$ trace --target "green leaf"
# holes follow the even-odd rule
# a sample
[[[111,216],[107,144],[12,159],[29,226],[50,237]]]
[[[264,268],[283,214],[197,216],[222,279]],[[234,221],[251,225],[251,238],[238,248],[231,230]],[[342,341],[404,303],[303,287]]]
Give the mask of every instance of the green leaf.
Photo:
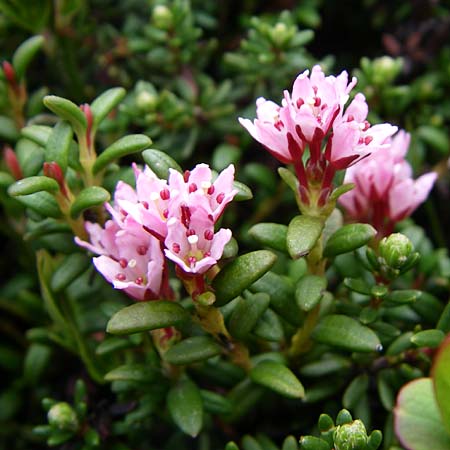
[[[32,343],[28,348],[24,361],[24,367],[23,372],[25,380],[29,383],[34,385],[38,383],[50,360],[52,354],[52,350],[49,346],[38,343]]]
[[[84,253],[72,253],[66,257],[54,272],[51,281],[51,288],[56,293],[64,289],[86,270],[90,265],[90,260]]]
[[[433,389],[433,384],[431,378],[420,378],[407,384],[400,390],[394,412],[394,420],[395,432],[403,447],[413,450],[448,450],[450,447],[450,436],[446,431],[440,415]],[[445,376],[448,380],[448,371]]]
[[[221,347],[212,339],[206,336],[195,336],[183,340],[172,347],[164,354],[164,359],[172,364],[179,365],[184,365],[208,359],[221,353]]]
[[[276,260],[276,255],[267,250],[259,250],[242,255],[224,267],[214,279],[212,284],[216,294],[216,305],[221,306],[239,295],[245,289],[258,279],[272,267]]]
[[[129,135],[122,138],[115,142],[102,152],[97,158],[93,166],[92,171],[94,175],[103,169],[112,162],[124,156],[141,151],[147,147],[152,143],[151,139],[142,134],[135,134],[133,135]]]
[[[240,298],[238,303],[232,312],[228,327],[231,334],[239,339],[244,339],[249,334],[256,324],[259,319],[267,308],[270,302],[270,298],[268,294],[262,293],[257,293],[248,298]]]
[[[356,320],[344,315],[330,315],[323,318],[316,327],[312,334],[313,339],[318,342],[356,352],[365,352],[380,351],[382,347],[378,337],[371,329],[362,325]]]
[[[302,436],[300,439],[300,449],[303,450],[330,450],[330,447],[326,440],[313,436]]]
[[[443,311],[436,326],[437,329],[439,329],[445,333],[449,333],[450,331],[450,302],[448,302]]]
[[[52,95],[44,97],[44,104],[54,113],[62,119],[67,120],[73,127],[77,135],[81,135],[86,132],[87,122],[85,115],[77,105],[69,100],[57,96]]]
[[[351,383],[348,386],[343,395],[342,404],[344,408],[353,410],[357,406],[360,401],[362,396],[366,393],[369,385],[369,378],[367,374],[361,374],[353,379]]]
[[[47,191],[54,192],[58,190],[59,186],[57,182],[53,179],[45,176],[34,176],[22,179],[16,182],[8,188],[8,194],[13,197],[27,195],[32,194],[43,191]]]
[[[131,364],[127,364],[117,367],[106,374],[104,377],[106,381],[115,381],[119,380],[124,381],[133,381],[141,383],[149,383],[155,380],[157,376],[157,371],[151,368],[144,364],[133,363]]]
[[[303,311],[310,311],[319,303],[325,289],[327,285],[327,281],[325,277],[314,275],[306,275],[299,280],[295,293],[295,297],[298,305]]]
[[[348,183],[340,186],[334,189],[331,194],[329,200],[332,201],[336,201],[339,197],[353,189],[355,185],[352,183]]]
[[[444,155],[447,155],[449,151],[450,143],[448,135],[445,130],[429,125],[423,125],[418,128],[416,132],[419,137],[427,144]]]
[[[173,326],[178,326],[186,322],[191,318],[189,314],[180,304],[173,302],[161,300],[157,301],[152,301],[136,303],[120,310],[110,319],[107,325],[107,332],[115,335],[128,334]]]
[[[253,194],[251,190],[248,186],[241,182],[234,180],[233,185],[233,189],[235,189],[238,191],[235,196],[234,199],[236,201],[244,201],[249,200],[253,198]]]
[[[29,208],[45,217],[58,218],[61,216],[61,212],[57,203],[54,196],[47,192],[43,191],[27,195],[17,196],[16,199],[24,205]]]
[[[229,414],[232,410],[232,405],[230,401],[224,396],[212,391],[202,389],[200,392],[204,407],[205,410],[211,413],[216,414]]]
[[[287,246],[286,242],[287,234],[288,227],[286,225],[274,223],[260,223],[253,226],[248,230],[248,234],[257,240],[261,244],[282,252],[287,252]]]
[[[167,404],[169,412],[176,425],[185,433],[193,437],[197,436],[201,429],[203,424],[203,404],[200,392],[196,384],[189,380],[186,379],[181,381],[169,391],[167,398]]]
[[[251,380],[256,383],[266,387],[284,396],[292,398],[300,398],[304,397],[304,388],[300,382],[290,369],[283,365],[275,362],[266,360],[259,363],[251,370],[249,375]]]
[[[255,438],[249,435],[244,435],[241,442],[242,450],[264,450],[262,447]]]
[[[271,309],[267,309],[260,318],[257,323],[253,330],[254,335],[262,339],[273,342],[281,342],[284,338],[284,334],[283,327],[279,318]]]
[[[298,444],[297,443],[297,439],[293,436],[289,436],[285,438],[283,442],[282,449],[280,450],[299,450]]]
[[[308,254],[313,248],[320,237],[325,224],[320,218],[306,215],[301,215],[293,218],[288,226],[287,237],[287,248],[290,255],[293,259],[297,259]]]
[[[411,342],[418,347],[426,347],[435,348],[439,346],[445,338],[445,334],[441,330],[434,329],[430,330],[426,330],[415,333],[411,338]]]
[[[434,386],[434,390],[437,402],[444,425],[450,434],[450,381],[449,377],[450,371],[450,334],[440,347],[435,357],[431,373]]]
[[[346,277],[343,282],[346,287],[351,290],[358,293],[365,295],[371,295],[371,287],[363,280],[359,278],[352,278]]]
[[[390,293],[384,296],[383,299],[384,301],[396,306],[411,303],[416,301],[422,294],[422,292],[418,290],[398,290]]]
[[[19,131],[15,123],[11,118],[4,116],[0,116],[0,138],[12,143],[18,140],[20,136]]]
[[[55,125],[46,142],[45,155],[45,160],[48,162],[57,162],[64,174],[67,168],[69,156],[69,152],[72,141],[73,133],[72,129],[69,123],[65,121],[60,121]]]
[[[377,232],[370,224],[349,224],[342,227],[329,238],[324,249],[324,256],[331,257],[356,250],[369,242],[373,238],[374,238]]]
[[[23,42],[17,49],[14,53],[12,60],[12,64],[14,68],[17,79],[20,80],[24,77],[27,68],[29,64],[37,52],[40,50],[44,43],[44,37],[39,35],[30,38]]]
[[[92,102],[91,106],[91,111],[93,115],[94,121],[94,126],[97,127],[103,120],[122,100],[125,97],[126,93],[125,89],[121,87],[115,87],[117,88],[112,88],[104,92],[100,95]]]
[[[21,135],[26,138],[34,142],[42,147],[45,147],[53,129],[51,127],[42,125],[30,125],[21,129]]]
[[[149,149],[142,152],[142,156],[145,162],[159,178],[163,179],[167,179],[169,174],[169,169],[171,168],[181,173],[183,173],[181,168],[176,161],[165,153],[161,151],[154,149]]]
[[[283,180],[296,195],[297,197],[298,193],[298,181],[295,175],[289,170],[283,167],[278,167],[278,172],[280,176]]]
[[[85,210],[93,207],[102,205],[110,199],[110,193],[102,187],[98,186],[93,186],[85,188],[81,191],[75,199],[71,206],[70,212],[71,218],[76,218]]]

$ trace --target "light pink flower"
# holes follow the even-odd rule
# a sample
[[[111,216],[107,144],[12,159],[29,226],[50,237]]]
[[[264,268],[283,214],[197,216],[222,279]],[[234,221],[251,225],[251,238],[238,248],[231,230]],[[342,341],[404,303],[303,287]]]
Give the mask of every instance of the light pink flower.
[[[146,300],[158,298],[160,293],[163,273],[163,255],[158,240],[146,232],[131,219],[127,218],[125,222],[125,229],[112,220],[107,221],[104,228],[97,224],[88,222],[86,224],[91,243],[75,238],[77,244],[100,256],[93,258],[94,264],[99,272],[117,289],[123,290],[130,296],[138,300]]]
[[[216,233],[214,233],[214,221],[209,213],[201,207],[189,207],[182,204],[180,217],[173,216],[167,221],[168,229],[168,233],[165,241],[166,249],[164,250],[166,257],[173,260],[185,273],[202,274],[215,265],[222,256],[224,246],[230,241],[232,234],[230,229],[221,229]]]
[[[371,223],[381,232],[387,227],[389,232],[395,223],[409,216],[427,197],[437,177],[434,172],[423,175],[416,180],[412,180],[412,171],[410,166],[404,158],[409,147],[410,135],[401,130],[390,142],[390,146],[381,148],[363,160],[348,168],[343,182],[350,182],[355,184],[355,188],[339,198],[339,202],[345,209],[349,216],[356,220]]]
[[[234,166],[230,165],[219,174],[217,178],[213,181],[211,170],[207,164],[199,164],[191,171],[186,171],[184,176],[175,170],[170,169],[168,182],[171,192],[175,191],[179,192],[179,202],[176,204],[170,204],[168,217],[177,216],[178,212],[172,213],[179,205],[182,202],[190,206],[200,206],[211,214],[215,223],[222,214],[225,207],[234,197],[238,191],[233,188],[234,176]]]

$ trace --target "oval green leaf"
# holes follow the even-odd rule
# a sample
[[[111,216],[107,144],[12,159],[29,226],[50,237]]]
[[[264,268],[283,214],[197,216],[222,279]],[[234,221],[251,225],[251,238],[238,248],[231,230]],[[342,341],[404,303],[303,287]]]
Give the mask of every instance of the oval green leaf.
[[[334,233],[327,241],[324,251],[324,256],[331,257],[358,249],[369,242],[377,233],[374,227],[368,224],[349,224],[344,226]]]
[[[20,80],[24,77],[27,68],[29,64],[35,55],[41,48],[44,43],[44,37],[39,35],[30,38],[25,41],[18,47],[13,56],[12,60],[12,64],[14,68],[17,79]]]
[[[236,297],[245,289],[267,272],[273,265],[277,259],[276,255],[269,251],[262,250],[245,254],[237,258],[222,269],[213,281],[213,285],[216,295],[216,303],[219,307]]]
[[[308,254],[316,244],[321,235],[324,225],[323,220],[317,217],[301,215],[293,218],[288,226],[287,237],[287,248],[290,255],[293,259],[297,259]]]
[[[313,309],[319,302],[325,290],[327,285],[327,281],[325,277],[314,275],[306,275],[299,280],[295,293],[295,297],[298,305],[303,311],[309,311]]]
[[[70,213],[71,217],[74,218],[78,217],[84,210],[97,206],[102,205],[110,199],[110,193],[102,187],[96,186],[91,186],[81,191],[75,199],[71,206]]]
[[[429,329],[431,330],[426,330],[415,333],[411,338],[411,342],[418,347],[423,348],[423,347],[436,348],[441,344],[445,337],[445,334],[441,330],[433,329]]]
[[[304,397],[304,389],[301,383],[288,367],[276,362],[267,360],[259,363],[251,370],[249,375],[251,380],[256,383],[266,387],[286,397],[295,398],[300,398]]]
[[[17,196],[16,199],[22,204],[36,212],[45,217],[58,218],[61,216],[61,212],[57,203],[53,195],[47,192],[43,191],[27,195]]]
[[[69,155],[69,150],[72,142],[73,132],[69,123],[65,121],[61,121],[57,123],[48,137],[45,148],[45,160],[48,162],[56,162],[65,174],[67,168]]]
[[[161,151],[154,149],[149,149],[142,152],[142,156],[145,162],[159,178],[163,179],[167,179],[169,174],[169,169],[171,168],[181,173],[183,172],[181,168],[176,161],[165,153]]]
[[[119,335],[124,334],[130,334],[138,332],[180,325],[186,322],[190,319],[190,315],[180,304],[168,301],[161,300],[159,301],[152,301],[136,303],[120,310],[110,319],[107,325],[107,332],[113,334]]]
[[[93,115],[94,119],[94,126],[97,127],[102,121],[122,100],[125,97],[126,93],[125,89],[121,87],[115,87],[117,88],[112,88],[106,91],[100,95],[92,102],[91,107],[91,111]]]
[[[253,198],[253,194],[251,190],[248,186],[241,182],[235,180],[233,183],[233,189],[235,189],[238,191],[235,196],[234,199],[236,201],[244,201],[249,200]]]
[[[438,406],[445,426],[448,432],[450,433],[450,380],[449,376],[450,372],[450,334],[440,347],[435,357],[431,373],[434,386],[434,390],[436,397]]]
[[[122,138],[112,144],[99,155],[94,164],[92,170],[93,174],[96,174],[103,169],[110,163],[124,156],[141,151],[147,147],[152,143],[151,139],[145,135],[141,134],[137,134],[133,135],[129,135]]]
[[[379,338],[371,329],[362,325],[356,320],[347,316],[341,315],[330,315],[323,318],[316,327],[312,334],[313,339],[318,342],[351,351],[358,352],[365,352],[380,351],[382,348]]]
[[[103,378],[107,381],[132,381],[141,383],[145,383],[152,382],[157,376],[157,371],[143,364],[135,363],[133,364],[128,364],[117,367],[106,374]]]
[[[59,188],[58,183],[52,178],[44,176],[33,176],[31,177],[25,178],[18,181],[11,185],[8,189],[8,194],[13,197],[27,195],[32,194],[43,191],[56,192]]]
[[[286,225],[274,223],[260,223],[253,226],[248,230],[248,234],[257,240],[261,244],[282,252],[287,252],[287,246],[286,242],[287,234],[288,227]]]
[[[420,378],[407,384],[400,390],[394,412],[394,422],[395,432],[403,447],[413,450],[446,450],[450,449],[450,436],[446,431],[440,415],[433,390],[433,384],[431,378]]]
[[[78,135],[82,134],[86,132],[87,122],[85,115],[77,105],[71,101],[61,97],[51,95],[44,98],[44,104],[54,113],[61,118],[68,121],[73,127],[75,131]]]
[[[68,255],[57,268],[53,274],[51,281],[51,287],[54,292],[58,292],[64,289],[90,266],[90,260],[84,253],[73,253]]]
[[[221,347],[212,339],[206,336],[195,336],[183,340],[172,347],[164,354],[164,359],[172,364],[179,365],[184,365],[208,359],[221,353]]]
[[[169,412],[176,425],[185,433],[193,437],[197,436],[201,429],[203,424],[203,404],[200,392],[196,384],[189,380],[186,379],[181,381],[169,391],[167,398],[167,404]]]

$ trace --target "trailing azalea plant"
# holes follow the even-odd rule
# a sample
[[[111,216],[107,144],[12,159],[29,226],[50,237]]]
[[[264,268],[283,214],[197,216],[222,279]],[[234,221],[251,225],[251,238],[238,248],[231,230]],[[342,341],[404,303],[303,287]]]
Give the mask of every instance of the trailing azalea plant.
[[[10,253],[23,273],[14,274],[4,265],[10,279],[0,290],[0,306],[13,320],[0,322],[0,330],[25,347],[20,357],[5,344],[0,347],[8,374],[0,401],[0,420],[15,426],[0,433],[0,442],[11,448],[114,449],[338,450],[415,449],[450,449],[450,303],[450,260],[446,252],[414,220],[414,213],[448,176],[446,153],[431,167],[417,169],[417,135],[378,119],[381,107],[373,113],[365,97],[371,85],[383,94],[383,83],[372,79],[375,69],[386,72],[386,86],[394,80],[401,62],[390,59],[362,63],[362,92],[358,92],[358,79],[345,71],[332,76],[326,59],[317,65],[303,47],[312,33],[298,30],[290,13],[284,12],[272,23],[270,18],[253,18],[252,31],[238,50],[224,54],[227,70],[242,69],[234,81],[246,87],[233,94],[228,81],[217,83],[205,75],[197,23],[209,21],[185,1],[163,1],[153,7],[150,21],[141,29],[131,20],[113,49],[100,54],[114,65],[117,58],[127,57],[152,67],[150,82],[141,80],[129,91],[119,86],[104,90],[89,103],[80,94],[80,104],[51,92],[28,93],[25,75],[34,58],[43,50],[51,60],[60,40],[70,47],[62,30],[72,26],[81,8],[55,10],[56,28],[51,28],[52,43],[45,34],[27,39],[2,66],[0,135],[5,142],[0,182],[5,228],[18,250]],[[307,22],[314,23],[314,1],[296,12]],[[26,26],[26,13],[8,6],[7,16]],[[299,51],[298,67],[289,62],[272,80],[269,73]],[[15,429],[28,431],[22,441],[13,444]],[[211,157],[204,149],[213,137],[218,143]],[[433,228],[439,228],[439,220],[432,209]],[[117,78],[126,81],[125,73],[117,69]],[[255,67],[241,66],[248,59]]]

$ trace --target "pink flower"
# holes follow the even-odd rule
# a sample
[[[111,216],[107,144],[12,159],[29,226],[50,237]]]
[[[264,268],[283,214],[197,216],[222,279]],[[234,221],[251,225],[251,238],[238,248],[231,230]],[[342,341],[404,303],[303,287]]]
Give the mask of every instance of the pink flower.
[[[295,142],[297,153],[296,157],[300,158],[304,149],[304,142],[300,139],[295,131],[295,125],[290,114],[290,110],[284,106],[282,107],[273,102],[261,97],[256,100],[256,113],[257,117],[253,122],[249,119],[239,118],[240,124],[246,128],[253,138],[265,146],[270,153],[281,162],[287,164],[293,162],[294,157],[289,148],[289,138]]]
[[[430,173],[423,175],[416,180],[412,180],[412,171],[410,166],[404,158],[408,149],[410,137],[406,132],[400,131],[389,142],[389,146],[384,146],[363,160],[347,169],[344,182],[356,183],[354,189],[340,197],[339,202],[345,209],[349,216],[356,220],[370,223],[376,227],[380,233],[389,234],[395,223],[409,216],[427,197],[437,177],[437,173]]]
[[[165,241],[166,249],[164,250],[166,257],[173,260],[185,273],[202,274],[215,265],[222,255],[224,247],[229,241],[232,235],[231,230],[227,229],[221,229],[216,233],[214,233],[214,221],[211,215],[200,206],[194,207],[189,207],[185,205],[180,206],[181,212],[180,217],[174,216],[168,220],[168,233]]]
[[[77,244],[100,256],[93,258],[94,264],[98,271],[117,289],[122,289],[130,296],[138,300],[146,300],[158,298],[160,293],[163,273],[163,257],[158,240],[146,232],[131,219],[127,218],[123,229],[119,224],[112,220],[107,221],[104,228],[97,224],[86,222],[86,229],[89,234],[91,243],[75,238]]]
[[[203,207],[213,217],[214,223],[218,220],[227,204],[232,201],[237,192],[233,187],[234,177],[234,166],[230,165],[220,173],[216,180],[212,181],[212,174],[211,170],[207,164],[199,164],[191,171],[186,171],[183,177],[177,170],[170,169],[169,182],[170,192],[176,191],[179,192],[179,202],[169,208],[169,217],[173,216],[173,209],[178,207],[182,200],[187,205]]]
[[[363,94],[357,94],[342,116],[341,116],[333,123],[333,134],[330,136],[325,153],[327,160],[338,170],[344,169],[355,163],[373,152],[390,146],[389,138],[397,131],[397,127],[386,123],[372,126],[367,120],[368,108]]]

